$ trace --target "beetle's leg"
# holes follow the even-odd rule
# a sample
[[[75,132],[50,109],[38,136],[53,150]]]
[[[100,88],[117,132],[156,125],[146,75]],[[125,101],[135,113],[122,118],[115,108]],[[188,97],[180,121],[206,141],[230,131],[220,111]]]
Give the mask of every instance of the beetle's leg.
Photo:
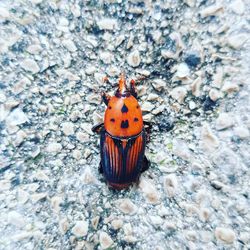
[[[108,105],[109,99],[110,101],[111,96],[103,92],[102,92],[101,96],[102,94],[102,98],[105,104]]]
[[[136,90],[135,87],[135,81],[136,80],[132,79],[130,81],[130,92],[136,99],[138,95]]]
[[[98,170],[100,174],[103,174],[103,167],[101,162],[100,162]]]
[[[141,172],[143,172],[149,169],[150,165],[150,163],[147,158],[148,157],[144,156],[142,169]]]
[[[148,143],[150,140],[150,135],[152,127],[152,123],[150,122],[145,121],[142,123],[144,123],[146,134],[146,142]]]
[[[101,130],[104,125],[104,123],[100,123],[92,127],[92,131],[96,133],[100,133]]]

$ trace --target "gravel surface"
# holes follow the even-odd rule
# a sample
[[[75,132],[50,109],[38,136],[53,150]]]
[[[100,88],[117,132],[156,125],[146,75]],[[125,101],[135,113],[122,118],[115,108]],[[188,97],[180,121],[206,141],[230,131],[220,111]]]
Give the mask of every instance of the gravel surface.
[[[139,0],[133,1],[111,0],[102,1],[86,0],[1,0],[0,5],[0,222],[0,249],[158,249],[250,249],[250,172],[250,104],[249,99],[250,59],[250,7],[246,0],[203,1],[199,0],[166,1]],[[127,79],[137,79],[137,86],[145,120],[154,123],[151,140],[146,149],[146,154],[151,163],[150,169],[141,175],[140,182],[125,191],[115,191],[108,188],[103,177],[98,173],[99,157],[99,138],[91,132],[91,127],[102,120],[105,107],[100,98],[101,91],[114,92],[121,71],[126,71]],[[103,76],[109,76],[110,83],[103,83]]]

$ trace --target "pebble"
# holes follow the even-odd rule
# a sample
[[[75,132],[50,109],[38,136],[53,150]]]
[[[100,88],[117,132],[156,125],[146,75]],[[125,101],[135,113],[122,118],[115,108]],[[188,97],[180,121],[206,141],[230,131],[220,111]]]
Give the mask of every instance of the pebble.
[[[30,196],[32,201],[35,203],[37,203],[37,202],[46,198],[48,194],[46,192],[43,192],[39,193],[35,193]]]
[[[105,232],[100,232],[99,239],[101,248],[104,249],[110,248],[113,244],[114,243],[110,236]]]
[[[235,92],[238,92],[239,90],[239,86],[235,83],[229,82],[225,82],[225,83],[222,88],[222,91],[227,93],[228,94]]]
[[[60,143],[52,142],[51,144],[50,142],[46,149],[48,151],[46,152],[53,153],[57,153],[61,151],[62,149],[62,145]]]
[[[228,37],[227,37],[226,41],[228,45],[234,49],[239,49],[244,45],[248,38],[248,35],[243,33],[241,34],[231,35]]]
[[[111,64],[114,58],[113,54],[107,51],[103,51],[99,54],[100,56],[100,58],[104,64]]]
[[[117,200],[117,206],[123,213],[127,214],[131,214],[131,215],[136,213],[138,208],[137,207],[130,199],[126,198],[125,199],[121,199]]]
[[[154,79],[152,82],[153,87],[157,90],[160,91],[164,89],[167,85],[167,84],[164,80],[160,79]]]
[[[185,141],[181,139],[174,139],[173,142],[173,153],[177,156],[183,159],[183,160],[190,161],[194,158],[193,157],[192,154]]]
[[[72,229],[72,233],[77,237],[83,237],[87,235],[88,233],[88,222],[82,220],[80,221],[76,221],[76,222],[73,228]]]
[[[141,107],[142,111],[149,112],[153,110],[155,106],[155,105],[149,102],[144,102]]]
[[[217,4],[214,4],[210,6],[207,7],[201,11],[200,12],[201,17],[203,18],[214,15],[218,14],[218,12],[223,10],[223,5],[218,3],[219,4],[215,3]]]
[[[242,15],[245,11],[245,5],[243,1],[241,0],[234,0],[236,1],[232,1],[232,2],[229,6],[233,11],[234,12],[239,15]]]
[[[140,65],[141,61],[140,52],[137,50],[132,51],[130,54],[129,54],[127,58],[127,62],[130,66],[134,67],[138,67]]]
[[[203,126],[201,134],[201,147],[206,151],[210,153],[211,152],[212,152],[218,148],[219,144],[219,140],[215,134],[212,131],[208,124],[207,123]]]
[[[247,127],[243,126],[239,126],[235,128],[234,131],[235,135],[242,139],[245,139],[249,137],[250,136],[249,129]]]
[[[108,18],[104,18],[99,20],[98,19],[97,24],[101,30],[106,30],[113,31],[117,29],[118,27],[117,20],[115,19]]]
[[[154,185],[147,179],[143,177],[140,178],[139,186],[145,197],[147,202],[153,204],[158,204],[160,201],[160,197],[159,193]]]
[[[22,110],[21,108],[17,108],[15,109],[10,113],[6,119],[6,123],[10,126],[13,126],[20,125],[29,121],[28,117],[27,116]]]
[[[175,174],[170,174],[168,175],[163,178],[163,182],[164,190],[169,198],[171,198],[175,196],[177,192],[178,188],[178,183],[177,178]]]
[[[35,74],[39,72],[40,70],[39,66],[38,65],[35,60],[31,59],[24,59],[20,64],[20,65],[25,71],[30,72],[33,74]]]
[[[74,133],[75,127],[74,129],[74,124],[70,122],[65,122],[63,123],[62,124],[62,129],[63,133],[67,136],[75,134]]]
[[[196,107],[196,103],[194,101],[190,101],[189,104],[189,108],[190,110],[194,110]]]
[[[216,129],[218,130],[222,130],[232,127],[234,124],[233,116],[231,114],[227,113],[220,113],[219,117],[216,120]]]
[[[36,44],[34,44],[30,45],[27,49],[27,53],[28,52],[31,54],[37,55],[38,54],[42,51],[42,47],[40,45]]]
[[[212,88],[211,90],[210,88],[209,95],[210,99],[215,102],[220,98],[222,98],[222,95],[220,91],[216,89]]]
[[[112,228],[116,230],[120,229],[123,225],[123,221],[120,219],[116,219],[112,221],[111,224]]]
[[[75,44],[72,40],[68,39],[62,41],[62,45],[70,52],[76,52],[77,50],[77,48]]]
[[[62,234],[64,234],[68,231],[69,227],[69,223],[67,218],[62,218],[59,222],[59,229]]]
[[[185,87],[179,86],[180,87],[176,87],[170,92],[170,96],[181,104],[182,103],[183,103],[185,98],[187,94],[187,89]]]
[[[96,178],[93,174],[93,171],[88,167],[86,167],[83,174],[80,178],[80,180],[81,180],[83,184],[93,184],[97,183],[97,179]]]
[[[80,150],[76,149],[74,151],[73,149],[72,155],[74,159],[79,160],[82,158],[82,154]]]
[[[196,97],[199,97],[201,94],[201,90],[200,90],[202,82],[202,78],[201,77],[197,77],[193,82],[191,85],[192,94]]]
[[[51,199],[51,206],[53,210],[57,213],[59,213],[61,209],[61,206],[60,206],[63,202],[63,198],[60,196],[53,196]]]
[[[15,142],[14,140],[14,145],[17,147],[21,145],[23,141],[27,138],[27,134],[22,130],[20,130],[16,133]]]
[[[220,227],[216,227],[215,232],[215,238],[216,236],[217,240],[220,240],[224,242],[224,243],[231,244],[234,242],[236,237],[234,231],[232,229],[228,228]]]
[[[189,76],[190,72],[189,68],[186,63],[182,63],[178,65],[177,70],[175,75],[180,79],[185,78]]]

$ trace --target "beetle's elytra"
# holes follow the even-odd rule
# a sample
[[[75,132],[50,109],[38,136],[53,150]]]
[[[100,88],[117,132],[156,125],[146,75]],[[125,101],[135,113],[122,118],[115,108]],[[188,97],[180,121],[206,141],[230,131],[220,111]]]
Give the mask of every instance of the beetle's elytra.
[[[149,127],[149,123],[143,121],[141,109],[137,100],[137,94],[135,88],[135,82],[132,80],[129,88],[126,84],[124,75],[122,74],[119,80],[119,86],[114,96],[110,96],[104,93],[102,95],[104,101],[107,106],[105,113],[104,122],[93,127],[92,131],[100,133],[100,148],[101,154],[100,171],[104,176],[110,186],[116,189],[123,189],[128,187],[133,183],[137,181],[141,172],[149,168],[149,163],[145,156],[145,149],[147,133],[145,129],[145,125]]]

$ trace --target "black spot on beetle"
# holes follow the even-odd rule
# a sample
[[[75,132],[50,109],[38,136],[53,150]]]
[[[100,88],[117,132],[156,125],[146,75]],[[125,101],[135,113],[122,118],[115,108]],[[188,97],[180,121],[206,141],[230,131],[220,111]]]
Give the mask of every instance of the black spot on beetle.
[[[112,107],[110,106],[107,108],[112,109]]]
[[[128,111],[128,109],[126,105],[124,104],[121,110],[122,113],[127,113]]]
[[[126,121],[122,121],[121,124],[121,128],[128,128],[129,127],[129,123],[128,120],[124,120]]]
[[[134,120],[134,122],[138,122],[139,120],[139,119],[135,117]]]
[[[110,119],[111,122],[115,122],[115,119],[113,118]]]
[[[136,108],[139,109],[139,105],[137,105]]]

